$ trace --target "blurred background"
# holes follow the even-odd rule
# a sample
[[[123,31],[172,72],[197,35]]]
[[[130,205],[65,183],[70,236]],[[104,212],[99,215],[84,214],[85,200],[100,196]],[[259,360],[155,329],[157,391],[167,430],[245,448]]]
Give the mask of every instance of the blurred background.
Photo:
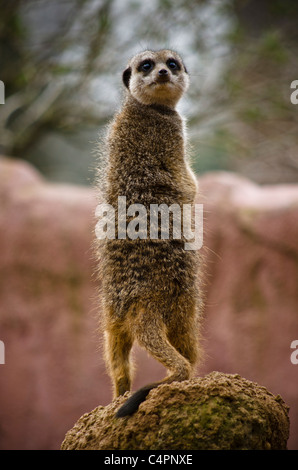
[[[123,96],[122,72],[131,56],[143,49],[173,48],[181,54],[190,73],[191,87],[178,106],[187,119],[193,166],[199,178],[200,200],[204,205],[204,292],[206,300],[203,335],[205,359],[198,373],[205,374],[214,370],[239,374],[266,387],[275,395],[280,394],[290,408],[290,429],[289,448],[298,450],[298,365],[293,362],[291,345],[298,337],[298,105],[291,103],[291,83],[298,79],[298,3],[292,0],[152,0],[0,0],[0,79],[5,85],[5,104],[0,104],[0,338],[5,348],[5,364],[0,364],[0,449],[58,449],[66,433],[80,416],[98,406],[110,403],[112,398],[111,385],[103,360],[95,257],[93,251],[96,199],[93,183],[97,159],[95,151],[110,119],[119,107]],[[142,350],[135,348],[136,373],[133,389],[164,377],[165,371]]]
[[[188,67],[191,78],[190,90],[180,107],[188,119],[190,140],[193,148],[194,169],[199,173],[219,169],[236,171],[260,183],[296,182],[298,178],[297,152],[298,148],[297,109],[290,101],[290,84],[296,78],[298,38],[297,23],[298,3],[290,0],[210,0],[156,0],[149,2],[134,0],[12,0],[8,2],[2,0],[0,26],[0,63],[1,79],[5,84],[6,103],[0,109],[0,153],[21,158],[33,163],[49,180],[73,182],[85,185],[93,182],[94,156],[92,152],[100,130],[109,120],[117,108],[122,97],[121,73],[130,57],[138,51],[147,48],[171,47],[181,53]]]

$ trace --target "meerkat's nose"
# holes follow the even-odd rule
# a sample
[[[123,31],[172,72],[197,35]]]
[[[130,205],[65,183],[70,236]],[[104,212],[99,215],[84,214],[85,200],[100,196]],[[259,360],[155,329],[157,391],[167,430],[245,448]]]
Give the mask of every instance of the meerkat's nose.
[[[161,71],[160,69],[158,73],[159,75],[160,76],[164,76],[168,75],[168,71],[165,69],[161,69]]]

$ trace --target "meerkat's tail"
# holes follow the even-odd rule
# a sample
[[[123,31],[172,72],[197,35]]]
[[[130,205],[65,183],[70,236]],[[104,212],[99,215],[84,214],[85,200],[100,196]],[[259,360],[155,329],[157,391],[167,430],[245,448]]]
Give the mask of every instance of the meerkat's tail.
[[[138,409],[140,404],[144,401],[151,390],[158,387],[159,385],[172,383],[174,381],[179,381],[186,380],[191,376],[190,372],[189,367],[186,367],[182,374],[173,374],[167,378],[159,382],[154,383],[146,385],[135,392],[130,396],[124,404],[120,407],[116,413],[116,418],[128,416],[134,414]]]
[[[139,407],[139,406],[146,398],[149,392],[154,388],[158,387],[162,382],[157,382],[159,383],[155,383],[147,385],[141,388],[134,393],[133,394],[119,409],[116,414],[117,418],[131,415],[136,412]]]

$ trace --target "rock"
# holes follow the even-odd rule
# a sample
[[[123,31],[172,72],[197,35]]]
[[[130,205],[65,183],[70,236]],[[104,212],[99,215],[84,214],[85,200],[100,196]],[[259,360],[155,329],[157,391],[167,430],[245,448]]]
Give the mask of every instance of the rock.
[[[274,396],[264,388],[239,376],[213,372],[206,376],[179,383],[175,382],[170,385],[163,385],[151,391],[148,397],[135,414],[127,418],[115,418],[115,412],[128,396],[121,397],[105,407],[101,406],[82,416],[67,434],[61,446],[61,450],[261,450],[282,450],[287,448],[289,429],[288,407],[279,396]]]
[[[228,373],[236,373],[265,386],[274,393],[282,395],[290,407],[291,432],[288,447],[294,449],[298,449],[298,405],[297,382],[298,365],[291,363],[291,342],[298,339],[298,199],[298,185],[285,185],[259,186],[235,174],[220,172],[204,176],[199,180],[202,201],[204,205],[205,218],[204,233],[205,238],[207,291],[206,310],[203,335],[206,357],[205,363],[200,373],[218,370]]]
[[[5,365],[0,364],[0,449],[58,449],[66,431],[85,411],[112,402],[111,384],[103,362],[101,346],[101,333],[98,329],[98,287],[95,281],[95,261],[92,255],[93,232],[95,225],[94,211],[97,204],[94,191],[90,188],[60,184],[50,184],[30,165],[21,160],[0,157],[0,339],[5,345]],[[199,372],[202,376],[214,370],[241,375],[264,386],[274,394],[280,394],[290,407],[291,426],[288,448],[298,449],[298,421],[297,366],[291,363],[291,342],[298,339],[297,241],[298,237],[298,185],[270,186],[260,187],[232,173],[213,173],[199,179],[205,217],[204,240],[206,259],[206,308],[203,333],[205,353],[205,361]],[[136,372],[133,386],[134,390],[147,383],[159,380],[165,376],[165,369],[137,346],[135,352]]]

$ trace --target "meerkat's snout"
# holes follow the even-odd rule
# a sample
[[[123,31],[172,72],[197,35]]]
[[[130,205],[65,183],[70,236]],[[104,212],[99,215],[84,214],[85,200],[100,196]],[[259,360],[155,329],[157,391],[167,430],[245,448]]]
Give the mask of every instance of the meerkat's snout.
[[[166,69],[162,69],[158,71],[158,79],[157,77],[158,83],[165,83],[169,81],[170,81],[170,79],[168,71]]]

